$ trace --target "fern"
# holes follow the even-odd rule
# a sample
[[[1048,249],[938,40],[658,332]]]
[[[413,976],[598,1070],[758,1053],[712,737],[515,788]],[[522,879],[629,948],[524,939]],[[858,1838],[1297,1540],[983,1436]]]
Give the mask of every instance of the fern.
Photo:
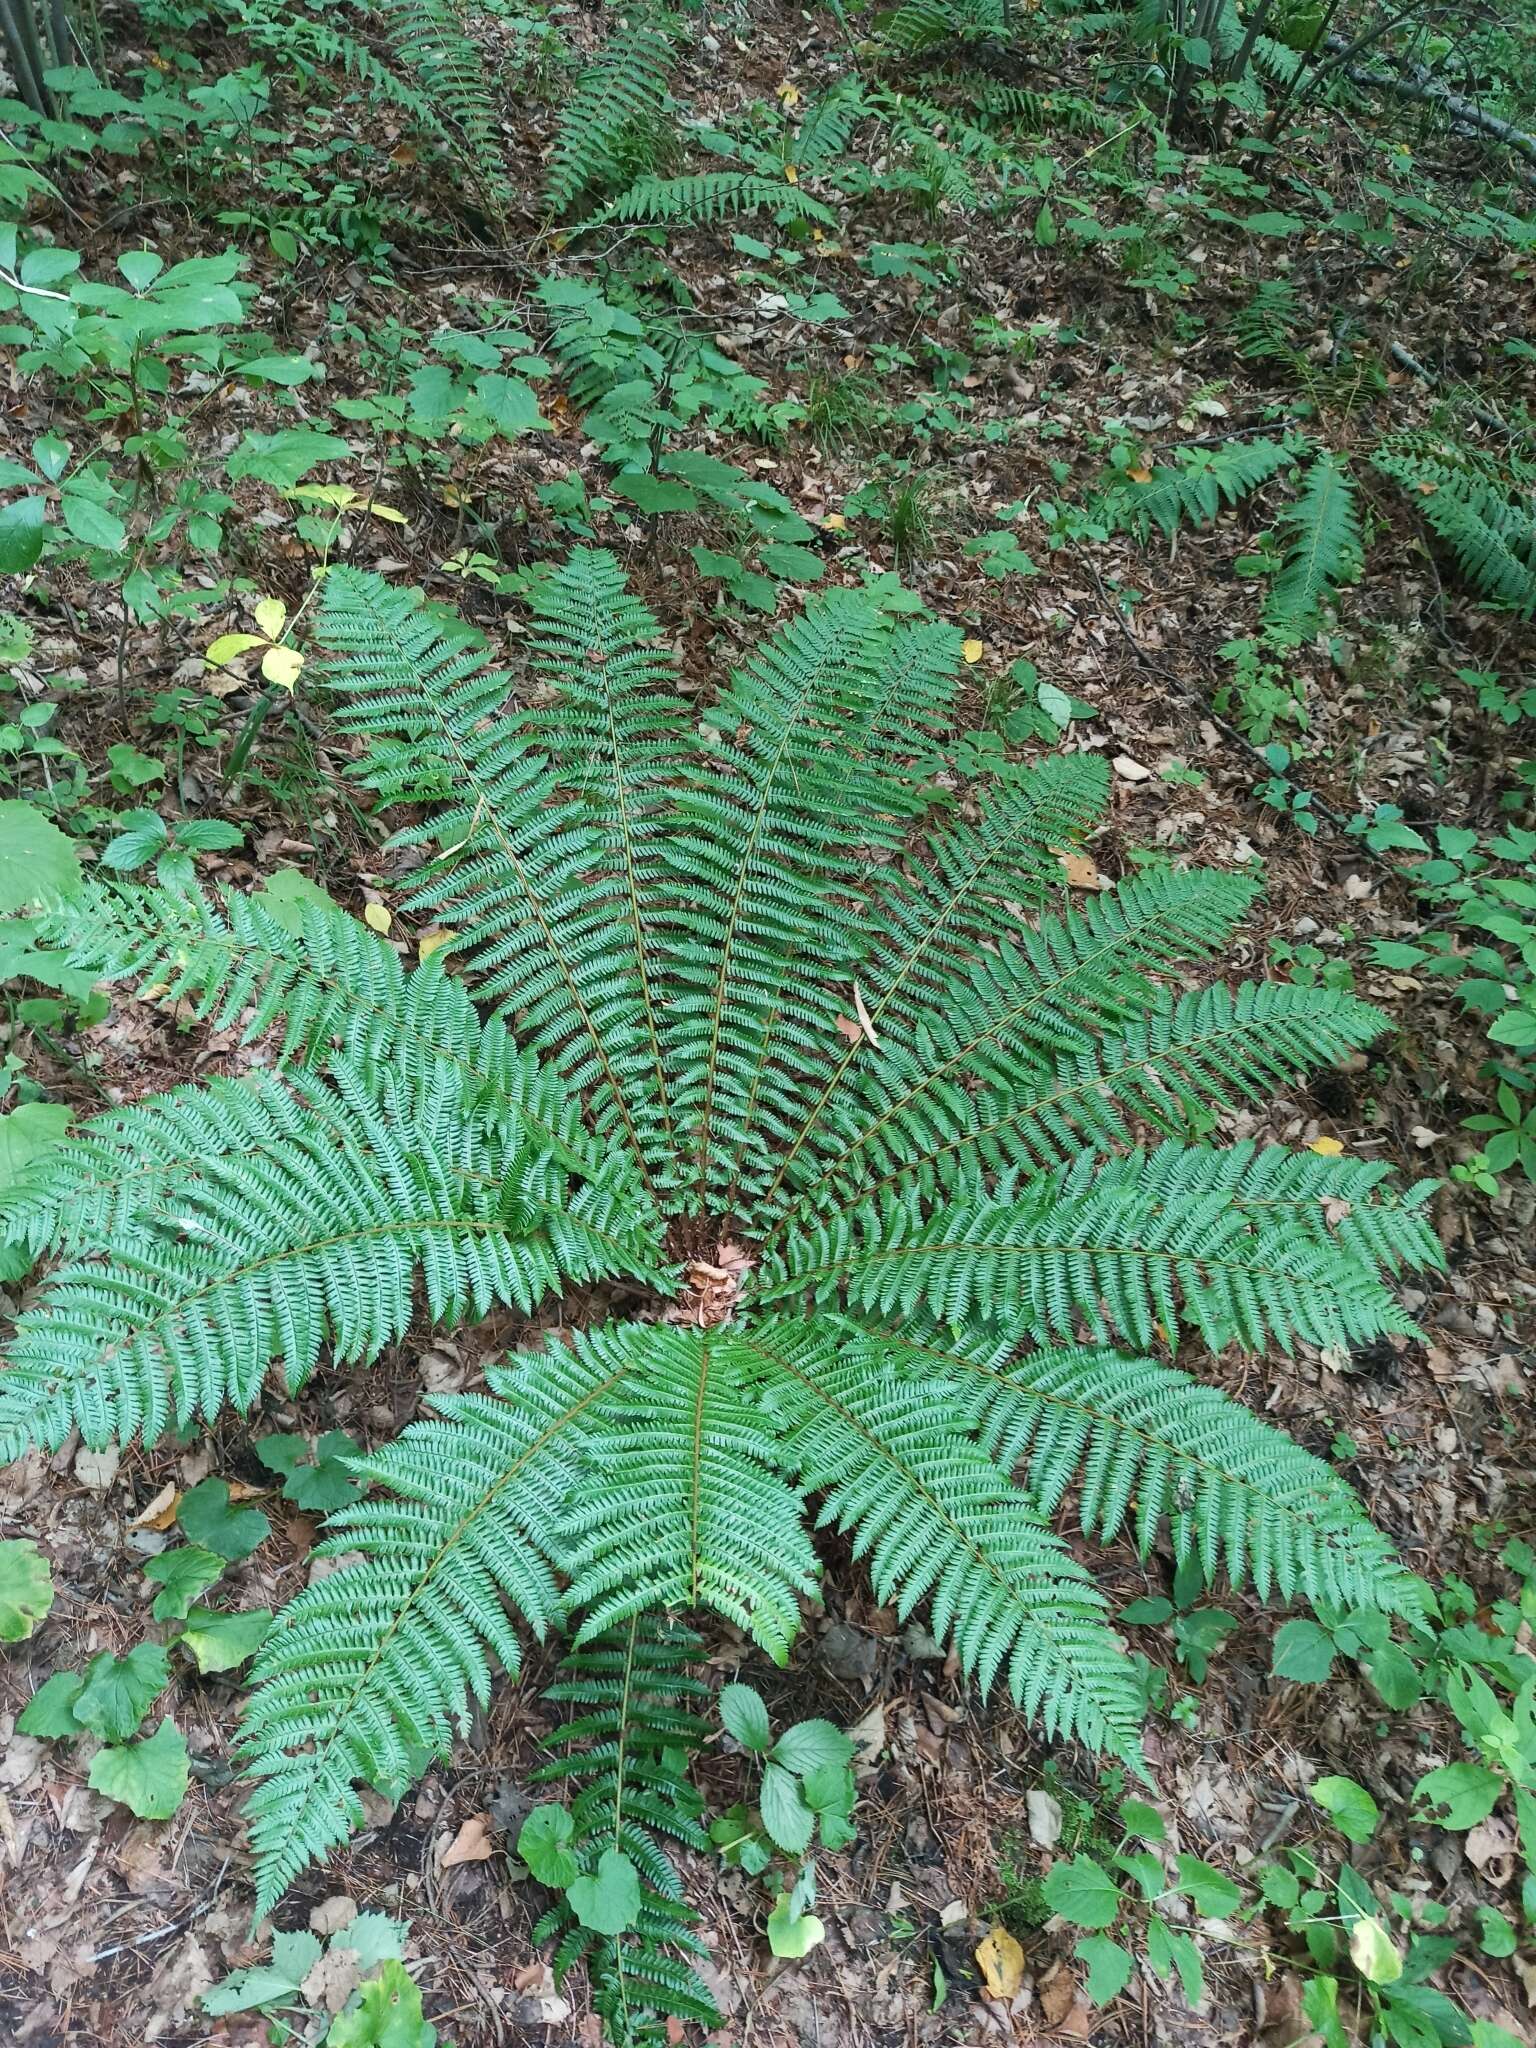
[[[1294,450],[1288,443],[1262,440],[1230,441],[1211,448],[1191,448],[1175,463],[1157,466],[1145,480],[1119,474],[1099,499],[1093,516],[1112,530],[1126,530],[1145,541],[1156,528],[1171,540],[1184,523],[1198,528],[1212,526],[1223,507],[1232,506],[1253,493],[1294,459]]]
[[[1400,487],[1429,528],[1446,547],[1473,590],[1499,608],[1525,618],[1536,616],[1536,468],[1513,457],[1502,461],[1456,440],[1412,431],[1387,439],[1372,453],[1372,466]]]
[[[578,553],[542,583],[517,676],[487,668],[409,595],[344,565],[324,579],[318,671],[364,786],[411,818],[398,843],[419,854],[404,908],[451,931],[453,951],[407,973],[390,946],[339,910],[316,908],[291,932],[259,895],[91,885],[48,918],[45,936],[85,969],[263,1042],[271,1065],[100,1116],[30,1167],[5,1220],[53,1265],[32,1295],[0,1381],[0,1447],[157,1436],[257,1399],[270,1366],[296,1389],[323,1354],[365,1364],[422,1318],[450,1324],[601,1284],[572,1331],[546,1337],[355,1467],[375,1492],[333,1520],[326,1547],[348,1561],[297,1597],[263,1650],[241,1734],[261,1908],[359,1821],[358,1785],[400,1786],[448,1743],[497,1663],[515,1676],[522,1630],[573,1641],[558,1697],[586,1706],[543,1777],[566,1788],[583,1870],[616,1845],[642,1886],[635,1924],[601,1940],[554,1908],[558,1968],[586,1959],[599,2009],[620,2038],[655,2039],[666,2018],[713,2022],[668,1841],[698,1847],[697,1801],[684,1782],[697,1643],[657,1617],[712,1610],[783,1661],[818,1577],[807,1521],[836,1524],[901,1614],[923,1603],[978,1686],[1001,1682],[1046,1728],[1138,1760],[1139,1693],[1095,1582],[1050,1524],[1074,1490],[1085,1532],[1149,1544],[1165,1517],[1177,1552],[1279,1595],[1416,1612],[1415,1588],[1341,1481],[1251,1413],[1160,1361],[1190,1328],[1210,1347],[1344,1347],[1408,1329],[1391,1277],[1441,1256],[1416,1189],[1395,1193],[1380,1165],[1207,1139],[1220,1118],[1371,1042],[1386,1020],[1347,994],[1187,979],[1225,948],[1253,893],[1240,875],[1149,873],[1080,905],[1066,900],[1061,857],[1099,818],[1107,779],[1095,755],[1043,762],[975,811],[929,822],[927,767],[964,667],[958,633],[833,590],[765,640],[699,719],[650,616],[605,554]],[[1239,484],[1230,462],[1192,489],[1199,514]]]
[[[1250,300],[1233,318],[1233,333],[1239,355],[1250,361],[1291,360],[1295,353],[1295,333],[1301,322],[1301,312],[1294,284],[1286,278],[1265,278],[1257,285]]]
[[[1295,632],[1305,632],[1324,604],[1332,601],[1339,585],[1358,575],[1364,544],[1354,501],[1354,487],[1345,465],[1329,453],[1317,456],[1306,473],[1298,500],[1281,518],[1290,537],[1283,566],[1271,586],[1265,604],[1265,623]]]
[[[638,180],[583,225],[589,229],[611,221],[706,224],[763,210],[771,211],[780,220],[813,220],[831,226],[836,219],[829,208],[793,184],[747,173],[718,172],[666,178],[647,177]]]
[[[544,1916],[535,1931],[537,1940],[561,1934],[554,1963],[557,1982],[579,1961],[584,1961],[594,1982],[594,2003],[614,2041],[646,2048],[672,2039],[658,2014],[715,2028],[720,2018],[711,1995],[685,1958],[706,1954],[666,1845],[671,1841],[703,1853],[710,1844],[697,1819],[703,1804],[685,1779],[685,1759],[706,1741],[709,1727],[687,1708],[708,1698],[708,1688],[685,1668],[704,1653],[701,1640],[677,1624],[636,1618],[568,1655],[546,1701],[585,1708],[547,1740],[566,1754],[534,1770],[533,1783],[572,1790],[573,1848],[580,1871],[591,1872],[603,1850],[619,1847],[640,1873],[641,1907],[635,1927],[618,1937],[600,1937],[580,1927],[563,1901]]]
[[[551,216],[565,215],[589,189],[626,182],[625,137],[655,129],[660,124],[675,54],[670,40],[655,26],[642,22],[615,31],[594,63],[585,71],[561,120],[552,150],[544,200]]]

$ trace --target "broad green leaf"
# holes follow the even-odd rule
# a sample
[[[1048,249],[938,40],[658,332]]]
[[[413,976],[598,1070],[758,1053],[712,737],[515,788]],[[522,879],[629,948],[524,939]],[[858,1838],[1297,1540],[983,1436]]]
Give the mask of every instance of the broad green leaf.
[[[323,1433],[312,1450],[304,1436],[290,1434],[277,1435],[258,1441],[254,1448],[263,1465],[283,1477],[282,1495],[304,1510],[328,1513],[355,1500],[363,1490],[363,1482],[351,1475],[343,1461],[359,1454],[359,1446],[341,1430]]]
[[[161,1588],[152,1605],[152,1617],[157,1620],[179,1620],[185,1618],[194,1602],[223,1575],[227,1560],[213,1552],[192,1544],[183,1544],[167,1550],[150,1559],[144,1568],[146,1577]]]
[[[45,538],[45,499],[33,495],[20,498],[0,509],[0,575],[22,575],[33,566],[41,555]]]
[[[310,908],[338,911],[340,907],[324,889],[296,869],[278,869],[256,893],[252,899],[296,939],[303,935],[303,912]]]
[[[1073,1955],[1087,1965],[1086,1996],[1096,2005],[1105,2005],[1118,1995],[1129,1981],[1134,1967],[1134,1957],[1120,1944],[1103,1933],[1083,1936],[1075,1945]]]
[[[1323,1683],[1331,1674],[1336,1654],[1332,1636],[1316,1622],[1299,1618],[1286,1621],[1277,1632],[1272,1652],[1271,1675],[1307,1684]]]
[[[616,1936],[636,1924],[640,1908],[640,1889],[638,1873],[628,1855],[610,1848],[601,1854],[595,1875],[578,1877],[566,1890],[567,1900],[581,1925],[598,1934]]]
[[[726,1731],[746,1749],[755,1753],[763,1753],[769,1749],[772,1741],[771,1724],[766,1705],[754,1688],[743,1684],[730,1684],[721,1689],[717,1704],[720,1719]]]
[[[802,1777],[825,1766],[847,1766],[855,1755],[855,1745],[845,1734],[825,1719],[809,1719],[794,1724],[785,1731],[770,1751],[774,1761]]]
[[[1380,1810],[1374,1798],[1366,1789],[1347,1777],[1328,1775],[1315,1781],[1311,1789],[1313,1798],[1333,1819],[1340,1832],[1349,1840],[1356,1843],[1368,1841],[1374,1833],[1380,1818]]]
[[[1132,1796],[1121,1801],[1118,1811],[1120,1823],[1127,1834],[1149,1842],[1163,1842],[1166,1838],[1166,1824],[1156,1809]]]
[[[391,1959],[383,1964],[378,1976],[363,1985],[357,2007],[343,2011],[333,2022],[325,2038],[325,2048],[434,2048],[437,2038],[436,2029],[423,2019],[421,1993],[401,1962]]]
[[[170,1667],[165,1650],[156,1644],[141,1643],[120,1658],[105,1652],[95,1655],[87,1666],[81,1691],[74,1705],[75,1720],[107,1742],[124,1742],[136,1732],[147,1710],[169,1681]]]
[[[579,1866],[570,1845],[575,1830],[569,1811],[557,1804],[547,1803],[535,1807],[523,1821],[517,1840],[516,1853],[537,1881],[557,1891],[565,1891],[579,1876]]]
[[[32,1635],[51,1608],[54,1595],[48,1564],[35,1543],[28,1539],[0,1540],[0,1642],[18,1642]]]
[[[767,1931],[771,1952],[779,1958],[798,1959],[809,1953],[825,1939],[825,1925],[816,1915],[809,1913],[796,1915],[793,1910],[792,1895],[788,1890],[780,1893],[768,1918]]]
[[[1423,1800],[1441,1811],[1432,1815],[1438,1825],[1453,1830],[1470,1829],[1488,1818],[1504,1789],[1504,1780],[1501,1775],[1475,1763],[1459,1761],[1432,1770],[1419,1779],[1414,1789],[1414,1800]]]
[[[190,1541],[232,1562],[250,1555],[270,1534],[269,1520],[260,1510],[232,1505],[229,1484],[219,1478],[206,1479],[183,1495],[178,1511],[177,1521]]]
[[[1197,1913],[1204,1917],[1220,1918],[1232,1913],[1241,1902],[1241,1891],[1233,1881],[1207,1863],[1192,1855],[1180,1853],[1176,1858],[1177,1880],[1172,1889],[1189,1895]]]
[[[128,1807],[141,1820],[166,1820],[177,1811],[186,1793],[189,1776],[187,1742],[168,1717],[162,1720],[154,1734],[145,1740],[102,1748],[92,1760],[88,1778],[89,1787]]]
[[[1043,1890],[1045,1902],[1050,1909],[1075,1925],[1093,1930],[1108,1928],[1113,1924],[1121,1908],[1121,1895],[1113,1880],[1097,1861],[1088,1855],[1080,1855],[1055,1863],[1045,1879]]]
[[[85,1733],[73,1710],[85,1682],[79,1673],[61,1670],[51,1675],[34,1693],[17,1719],[16,1726],[20,1733],[43,1739],[69,1739]]]
[[[72,841],[49,820],[23,801],[0,801],[0,917],[28,909],[55,907],[79,888],[81,866]]]
[[[173,1640],[192,1654],[200,1673],[207,1674],[234,1669],[256,1652],[271,1626],[273,1617],[269,1609],[255,1609],[226,1614],[200,1607],[192,1609],[184,1629]]]
[[[765,1765],[760,1797],[760,1809],[764,1828],[776,1845],[789,1855],[799,1856],[809,1847],[815,1827],[815,1815],[805,1801],[798,1781],[792,1773],[774,1762]]]

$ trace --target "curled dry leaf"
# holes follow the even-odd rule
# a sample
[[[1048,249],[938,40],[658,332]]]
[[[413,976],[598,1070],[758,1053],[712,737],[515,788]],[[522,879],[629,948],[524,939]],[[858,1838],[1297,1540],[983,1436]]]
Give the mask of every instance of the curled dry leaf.
[[[473,1815],[466,1819],[451,1842],[442,1853],[440,1867],[446,1869],[464,1863],[487,1860],[492,1855],[491,1824],[489,1816],[483,1813]]]
[[[1010,2001],[1018,1992],[1022,1983],[1024,1963],[1023,1950],[1018,1941],[999,1924],[994,1924],[974,1952],[976,1962],[981,1971],[987,1996]]]

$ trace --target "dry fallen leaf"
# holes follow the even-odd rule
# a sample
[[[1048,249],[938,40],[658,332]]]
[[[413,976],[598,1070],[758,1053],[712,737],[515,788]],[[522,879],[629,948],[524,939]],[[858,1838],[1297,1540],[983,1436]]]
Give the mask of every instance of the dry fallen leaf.
[[[980,638],[968,638],[962,642],[962,654],[965,661],[970,665],[980,661],[985,651],[985,644]]]
[[[1122,754],[1113,758],[1113,766],[1116,773],[1126,781],[1141,782],[1150,778],[1151,770],[1131,757]]]
[[[1077,889],[1099,891],[1104,885],[1103,879],[1090,855],[1079,851],[1061,851],[1059,857],[1068,885]]]
[[[857,983],[853,987],[853,995],[857,1017],[864,1036],[872,1046],[878,1047],[879,1041],[871,1018]]]
[[[167,1482],[141,1512],[127,1526],[132,1529],[166,1530],[174,1523],[181,1496],[174,1482]]]
[[[974,1953],[976,1962],[983,1975],[987,1995],[1009,2001],[1017,1994],[1022,1982],[1024,1963],[1023,1951],[1019,1942],[1000,1925],[994,1925],[978,1945]]]
[[[1346,1149],[1340,1140],[1327,1136],[1321,1136],[1311,1142],[1309,1149],[1322,1156],[1329,1157],[1341,1156]]]
[[[392,921],[391,912],[382,903],[372,902],[366,905],[363,912],[364,921],[370,929],[381,935],[388,934]]]
[[[446,1869],[463,1863],[488,1860],[492,1853],[490,1817],[485,1814],[475,1814],[466,1819],[451,1842],[443,1852],[440,1867]]]
[[[864,1033],[862,1025],[857,1019],[838,1016],[835,1020],[835,1028],[849,1043],[856,1044],[864,1041]]]

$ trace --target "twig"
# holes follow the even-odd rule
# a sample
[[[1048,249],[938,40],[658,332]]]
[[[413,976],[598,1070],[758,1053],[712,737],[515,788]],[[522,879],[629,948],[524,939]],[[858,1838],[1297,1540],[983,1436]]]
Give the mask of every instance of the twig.
[[[1389,352],[1394,362],[1432,388],[1440,381],[1437,375],[1399,343],[1394,342],[1389,345]],[[1516,432],[1502,417],[1475,404],[1466,407],[1470,415],[1480,423],[1510,439],[1515,438]]]

